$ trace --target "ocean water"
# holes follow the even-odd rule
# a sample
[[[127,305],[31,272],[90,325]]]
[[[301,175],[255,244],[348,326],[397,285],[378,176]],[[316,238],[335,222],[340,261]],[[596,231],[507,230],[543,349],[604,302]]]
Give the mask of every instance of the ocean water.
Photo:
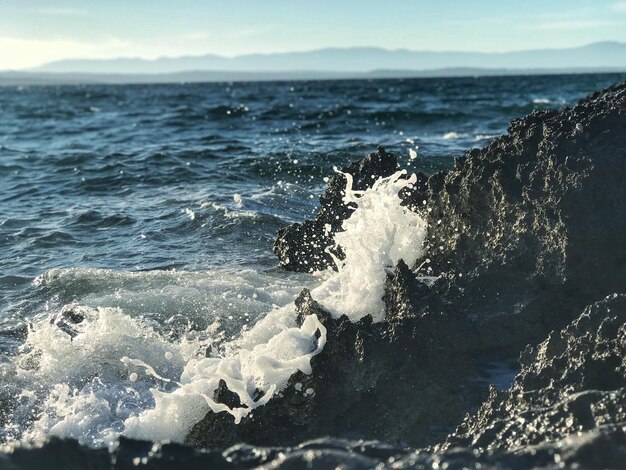
[[[211,397],[221,378],[249,407],[232,413],[237,420],[272,398],[296,370],[310,372],[309,359],[324,348],[324,329],[314,316],[299,328],[293,320],[293,300],[305,286],[332,313],[383,320],[380,296],[386,269],[399,259],[416,260],[421,253],[414,234],[426,235],[427,216],[410,213],[399,205],[398,190],[412,180],[392,176],[362,195],[347,189],[347,198],[359,206],[335,240],[347,251],[338,273],[294,274],[280,269],[271,249],[277,229],[313,215],[326,180],[335,170],[382,146],[398,155],[403,168],[428,174],[451,167],[454,157],[505,132],[509,121],[537,109],[553,109],[572,104],[590,92],[625,79],[625,75],[571,76],[169,85],[0,87],[0,439],[6,443],[17,439],[40,440],[52,435],[71,436],[93,446],[109,445],[119,433],[145,438],[182,440],[189,428],[210,410],[223,410]]]

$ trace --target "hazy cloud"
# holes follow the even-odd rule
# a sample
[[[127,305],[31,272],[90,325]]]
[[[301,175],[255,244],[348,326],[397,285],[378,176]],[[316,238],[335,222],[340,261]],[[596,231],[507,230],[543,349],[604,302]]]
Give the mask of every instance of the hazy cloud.
[[[231,32],[230,36],[236,38],[247,38],[264,34],[272,32],[274,30],[271,28],[251,28],[247,29],[235,30]]]
[[[626,1],[621,1],[616,3],[615,3],[612,8],[613,10],[621,12],[626,12]]]
[[[54,7],[50,8],[43,8],[36,10],[36,12],[43,15],[56,16],[86,16],[89,14],[87,10],[80,9],[66,8],[57,8]]]
[[[609,26],[613,26],[619,23],[613,21],[595,20],[568,20],[566,21],[548,21],[532,25],[528,25],[525,29],[547,31],[552,30],[557,30],[561,31],[566,30],[573,30],[590,29],[601,28]]]
[[[98,43],[83,42],[68,38],[50,39],[30,39],[0,36],[0,70],[9,69],[22,69],[35,67],[53,61],[68,58],[112,58],[126,54],[133,48],[128,42],[115,38],[110,38]]]
[[[210,38],[211,34],[207,32],[191,32],[180,35],[177,39],[181,41],[186,42],[202,41]]]
[[[454,20],[447,20],[443,21],[443,25],[458,26],[470,26],[492,24],[501,24],[501,23],[517,21],[519,20],[519,18],[497,17],[481,17],[477,18]]]

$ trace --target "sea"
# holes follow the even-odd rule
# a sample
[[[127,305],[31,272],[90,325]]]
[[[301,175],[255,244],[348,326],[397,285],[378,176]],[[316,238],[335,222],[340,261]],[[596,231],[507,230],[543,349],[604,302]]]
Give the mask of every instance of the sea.
[[[626,79],[626,74],[570,75],[369,80],[0,87],[0,443],[40,442],[51,436],[73,437],[90,446],[112,446],[118,435],[179,441],[207,412],[223,410],[211,397],[220,378],[249,406],[231,414],[236,421],[273,398],[297,369],[310,374],[310,358],[323,350],[325,338],[315,317],[300,327],[293,322],[293,300],[306,286],[328,310],[357,319],[369,313],[378,321],[385,319],[378,296],[363,302],[364,291],[379,293],[386,266],[400,258],[417,260],[420,250],[407,252],[400,238],[381,250],[382,237],[363,232],[363,227],[380,226],[381,233],[427,233],[426,216],[417,217],[399,206],[397,192],[412,180],[405,175],[388,178],[366,195],[345,191],[359,207],[338,240],[348,254],[338,273],[291,273],[281,268],[271,249],[278,229],[314,216],[328,178],[381,145],[396,155],[405,171],[431,174],[452,168],[454,158],[505,133],[509,122],[532,112],[567,107],[591,92]]]

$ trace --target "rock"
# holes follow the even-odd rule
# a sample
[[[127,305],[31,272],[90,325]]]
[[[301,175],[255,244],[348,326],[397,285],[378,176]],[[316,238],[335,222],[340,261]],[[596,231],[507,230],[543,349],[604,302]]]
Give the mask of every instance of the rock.
[[[220,379],[218,386],[214,393],[213,400],[217,403],[221,403],[226,405],[231,409],[237,408],[241,408],[242,406],[239,396],[235,393],[228,389],[226,382],[222,379]]]
[[[174,469],[178,470],[204,468],[234,469],[245,467],[230,462],[218,451],[201,451],[180,444],[167,442],[157,443],[121,437],[118,440],[118,446],[111,452],[110,457],[115,469],[134,469],[143,467],[158,470]]]
[[[427,256],[432,261],[421,269],[424,273],[445,276],[449,281],[442,291],[450,303],[463,304],[468,313],[489,322],[491,317],[500,316],[493,325],[503,333],[493,337],[501,342],[492,346],[519,348],[530,342],[540,341],[549,330],[562,328],[590,303],[622,289],[626,281],[626,184],[626,82],[590,96],[573,108],[557,111],[535,112],[510,124],[507,135],[494,140],[487,148],[470,150],[451,172],[434,175],[428,180],[429,192],[427,208],[430,223]],[[502,322],[519,330],[516,335],[506,334]],[[500,314],[505,310],[511,313],[505,317]]]
[[[109,453],[104,449],[95,449],[80,445],[75,439],[61,439],[53,437],[42,446],[19,446],[4,452],[5,462],[1,461],[2,467],[10,470],[44,468],[52,470],[82,470],[87,468],[97,470],[111,469]]]
[[[511,388],[505,392],[492,391],[488,399],[476,414],[468,417],[440,448],[445,449],[458,446],[472,447],[481,451],[488,449],[510,450],[524,447],[542,445],[582,433],[595,432],[599,434],[626,427],[626,367],[624,361],[626,354],[626,295],[613,295],[589,307],[573,322],[559,333],[554,332],[537,347],[528,347],[522,355],[520,372]]]
[[[178,444],[161,444],[121,438],[113,452],[81,446],[73,440],[53,438],[39,447],[22,447],[0,455],[0,465],[8,470],[29,470],[33,468],[68,469],[124,469],[146,468],[158,470],[174,469],[178,470],[202,468],[231,469],[252,469],[331,468],[393,470],[442,468],[455,469],[490,469],[621,468],[626,457],[626,434],[622,429],[601,427],[596,430],[585,432],[549,443],[505,451],[492,449],[481,452],[468,448],[454,448],[439,452],[424,449],[415,451],[405,447],[394,447],[375,441],[352,440],[327,438],[304,442],[294,447],[266,447],[238,445],[223,451],[203,451]]]
[[[44,468],[52,470],[101,470],[129,470],[139,468],[147,468],[155,470],[175,469],[179,470],[203,468],[238,469],[251,467],[247,465],[239,465],[228,460],[219,452],[200,451],[183,445],[171,443],[155,443],[121,437],[113,450],[109,451],[104,448],[96,449],[79,444],[76,440],[51,437],[48,441],[38,446],[18,446],[0,456],[0,468],[11,470],[26,470]]]
[[[377,469],[392,469],[396,470],[441,468],[454,469],[520,469],[591,468],[616,469],[623,468],[623,463],[626,456],[626,433],[621,429],[604,429],[593,432],[585,432],[546,444],[511,450],[490,449],[482,452],[467,448],[453,448],[440,452],[434,452],[427,450],[420,450],[377,467]]]
[[[385,320],[391,323],[399,323],[405,318],[414,315],[421,307],[422,300],[429,295],[430,289],[424,282],[420,282],[403,260],[399,260],[394,273],[388,277],[385,290],[385,294],[383,298],[385,305],[385,309],[387,313]]]

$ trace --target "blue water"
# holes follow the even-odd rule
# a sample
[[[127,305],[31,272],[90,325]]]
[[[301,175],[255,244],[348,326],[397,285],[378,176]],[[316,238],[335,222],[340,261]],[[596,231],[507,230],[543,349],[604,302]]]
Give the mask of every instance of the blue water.
[[[272,273],[277,280],[283,276],[270,249],[278,228],[311,215],[334,165],[343,166],[382,145],[400,156],[403,166],[430,174],[451,167],[454,158],[473,146],[485,146],[493,137],[505,132],[509,121],[537,109],[554,109],[571,104],[590,92],[626,79],[626,75],[350,81],[165,85],[8,87],[0,88],[0,351],[13,356],[21,339],[18,326],[70,302],[93,303],[92,292],[115,297],[128,281],[106,283],[85,271],[65,284],[48,286],[41,278],[55,268],[99,268],[124,273],[164,270],[198,273],[224,268]],[[409,160],[409,149],[416,150],[418,158]],[[188,281],[175,281],[180,289]]]
[[[28,288],[34,277],[53,267],[96,267],[129,270],[174,268],[199,269],[226,264],[275,265],[270,249],[275,230],[286,223],[306,217],[316,207],[316,197],[333,165],[342,165],[359,158],[380,144],[406,158],[411,138],[419,148],[414,167],[428,173],[450,166],[451,158],[470,147],[486,145],[488,137],[504,133],[509,120],[537,109],[549,109],[571,104],[589,92],[623,79],[619,74],[510,78],[399,80],[120,86],[0,87],[0,301],[3,308],[19,299],[19,291]],[[260,213],[259,220],[224,220],[223,214],[212,208],[197,210],[203,201],[234,207],[233,194],[241,194],[246,209]],[[188,207],[197,214],[193,221],[183,212]],[[459,138],[442,138],[448,132],[460,134]]]

